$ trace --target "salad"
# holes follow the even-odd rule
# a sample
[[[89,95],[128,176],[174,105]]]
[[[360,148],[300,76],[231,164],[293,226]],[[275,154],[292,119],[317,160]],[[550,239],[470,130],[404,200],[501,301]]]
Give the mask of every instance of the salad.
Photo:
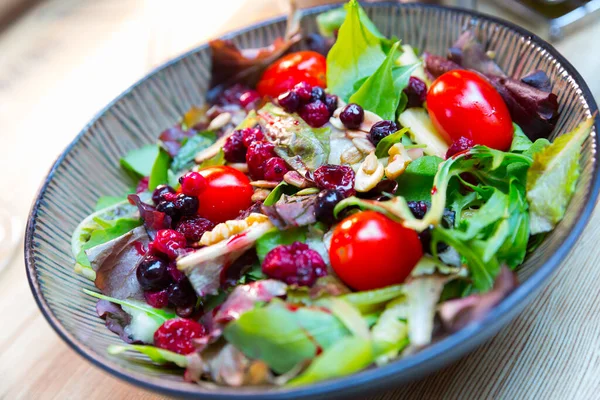
[[[212,41],[212,82],[206,106],[190,108],[177,125],[160,133],[157,143],[132,150],[121,158],[121,168],[133,179],[131,192],[99,198],[95,211],[81,222],[71,238],[76,271],[94,282],[99,291],[83,291],[97,299],[97,314],[125,343],[108,347],[109,354],[149,358],[148,362],[176,367],[187,381],[228,385],[301,385],[346,375],[409,355],[484,316],[517,286],[516,269],[563,217],[578,180],[580,148],[594,125],[592,117],[550,143],[548,139],[558,119],[559,105],[547,74],[538,70],[521,77],[508,77],[470,31],[464,32],[445,56],[423,53],[396,38],[385,38],[355,0],[318,16],[319,33],[300,33],[295,16],[290,17],[287,34],[265,49],[238,49],[231,41]],[[311,50],[291,51],[298,42]]]

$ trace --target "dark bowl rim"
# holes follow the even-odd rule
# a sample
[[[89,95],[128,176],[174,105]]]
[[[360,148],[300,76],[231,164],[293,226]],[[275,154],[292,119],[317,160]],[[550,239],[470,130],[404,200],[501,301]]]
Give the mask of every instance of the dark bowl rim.
[[[101,369],[127,382],[164,394],[181,397],[201,397],[205,399],[222,399],[226,397],[233,399],[285,399],[320,396],[335,393],[334,397],[363,393],[368,390],[379,391],[393,386],[392,376],[402,371],[413,370],[423,376],[427,374],[416,370],[436,358],[446,355],[442,363],[447,363],[465,353],[460,348],[467,340],[485,336],[513,317],[508,315],[511,310],[522,308],[524,299],[538,291],[567,255],[583,231],[590,218],[600,191],[600,179],[598,158],[596,154],[590,190],[586,197],[584,206],[579,210],[576,222],[562,243],[544,264],[481,320],[476,322],[411,356],[384,366],[366,370],[344,377],[321,382],[301,387],[276,390],[253,390],[243,391],[221,388],[217,391],[208,391],[196,385],[153,378],[106,362],[94,352],[87,349],[65,329],[50,308],[41,291],[35,272],[34,248],[32,240],[41,200],[61,163],[90,127],[98,121],[104,113],[132,92],[132,90],[165,69],[206,48],[208,44],[204,43],[156,67],[124,91],[96,114],[57,158],[39,189],[29,215],[24,244],[24,254],[27,277],[34,299],[48,322],[61,338],[77,353]],[[504,26],[516,32],[545,50],[557,60],[578,85],[592,115],[599,109],[587,84],[570,62],[551,45],[533,33],[511,22],[476,11],[439,5],[414,3],[402,4],[391,1],[369,3],[369,7],[380,7],[395,6],[401,8],[419,8],[452,11]],[[277,16],[225,34],[220,38],[230,38],[261,27],[285,21],[286,16]],[[341,4],[329,4],[302,10],[302,15],[310,15],[337,7]],[[596,133],[600,132],[600,120],[594,122]]]

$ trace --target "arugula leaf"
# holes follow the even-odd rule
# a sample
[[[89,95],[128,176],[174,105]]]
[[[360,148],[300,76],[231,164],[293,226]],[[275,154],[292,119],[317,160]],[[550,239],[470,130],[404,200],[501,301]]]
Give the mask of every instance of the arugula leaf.
[[[296,114],[288,114],[281,108],[271,103],[268,103],[258,111],[258,116],[266,122],[265,133],[269,140],[275,144],[275,153],[282,158],[291,166],[303,175],[308,170],[314,170],[327,162],[329,156],[330,148],[329,138],[331,130],[329,127],[321,128],[312,128]]]
[[[522,130],[517,124],[513,123],[514,133],[513,139],[509,152],[523,152],[529,149],[533,143],[525,134]]]
[[[339,30],[337,39],[327,56],[327,86],[332,93],[337,95],[343,100],[347,102],[353,92],[354,82],[373,74],[385,59],[385,54],[382,49],[380,38],[376,35],[360,20],[360,6],[356,0],[351,0],[345,7],[347,13],[346,17]]]
[[[210,131],[203,131],[205,132],[200,132],[196,135],[188,139],[175,156],[171,165],[171,170],[176,174],[189,169],[194,165],[194,158],[198,152],[212,145],[216,140],[216,135]]]
[[[149,176],[151,173],[153,165],[160,149],[155,145],[146,145],[146,146],[129,151],[124,157],[120,159],[120,163],[123,168],[131,174],[134,178],[138,179],[142,177]]]
[[[288,245],[298,241],[304,243],[306,239],[306,227],[300,227],[298,228],[294,228],[281,231],[278,229],[274,229],[268,232],[256,241],[256,250],[259,261],[262,264],[267,253],[271,250],[280,245]]]
[[[396,42],[392,47],[383,62],[378,68],[362,85],[350,98],[348,102],[359,104],[365,109],[373,112],[385,120],[394,120],[400,99],[400,93],[402,89],[398,90],[392,72],[395,54],[399,46],[399,42]],[[401,85],[402,77],[397,85]]]
[[[179,367],[183,368],[187,368],[188,364],[188,360],[186,356],[171,351],[148,345],[111,345],[107,348],[107,352],[112,355],[120,355],[128,351],[134,351],[148,356],[154,363],[163,364],[173,363]]]
[[[527,199],[529,203],[531,216],[530,225],[532,234],[550,231],[563,218],[568,204],[574,192],[579,175],[579,161],[581,146],[590,133],[595,119],[590,118],[578,125],[574,130],[559,137],[551,144],[533,156],[534,161],[527,173]]]
[[[148,185],[148,190],[154,190],[158,185],[168,183],[168,175],[169,165],[171,161],[171,158],[165,149],[160,148],[151,170]]]
[[[444,161],[436,156],[423,156],[411,162],[406,168],[403,174],[397,178],[398,188],[395,195],[403,196],[407,201],[430,201],[434,178],[438,170],[438,166]]]
[[[127,201],[127,197],[126,195],[124,196],[102,196],[98,199],[94,208],[94,211],[99,211],[116,205],[121,203],[125,203]]]
[[[357,336],[353,336],[340,339],[335,344],[313,360],[309,367],[300,375],[288,382],[288,386],[299,386],[323,380],[349,375],[367,367],[374,361],[374,354],[371,342],[370,340]]]

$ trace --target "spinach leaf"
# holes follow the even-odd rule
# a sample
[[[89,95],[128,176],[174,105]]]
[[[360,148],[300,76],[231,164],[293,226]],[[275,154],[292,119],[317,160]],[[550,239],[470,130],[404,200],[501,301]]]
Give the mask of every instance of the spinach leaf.
[[[306,227],[301,227],[297,228],[294,228],[281,231],[277,229],[274,229],[268,232],[256,241],[256,249],[257,255],[261,264],[269,251],[280,245],[288,245],[298,241],[304,243],[306,240]]]
[[[161,184],[166,184],[168,181],[168,177],[169,165],[171,161],[171,158],[165,149],[160,148],[156,158],[153,165],[150,175],[148,185],[148,190],[153,190]]]
[[[392,134],[387,136],[380,141],[377,145],[375,152],[376,158],[381,158],[388,157],[388,152],[391,147],[395,144],[401,142],[404,135],[408,130],[408,128],[404,128]]]
[[[359,104],[365,109],[373,112],[385,120],[394,120],[397,108],[399,103],[401,90],[397,90],[392,73],[395,54],[399,46],[399,42],[396,42],[393,46],[383,62],[378,68],[349,99],[349,102]]]
[[[197,153],[213,144],[216,140],[216,135],[210,131],[203,131],[188,139],[175,156],[171,165],[171,170],[176,174],[189,169],[194,165],[194,158]]]
[[[134,178],[138,179],[142,177],[149,176],[152,170],[153,165],[159,152],[158,146],[154,145],[147,145],[138,149],[131,150],[126,156],[120,159],[120,163],[123,168],[131,174]]]
[[[595,119],[590,118],[577,126],[574,130],[559,137],[551,144],[533,156],[533,163],[527,172],[527,199],[530,206],[531,222],[530,220],[531,233],[535,234],[550,231],[563,218],[568,204],[574,192],[579,175],[579,161],[581,146],[590,133]]]
[[[331,92],[347,102],[353,92],[354,82],[373,74],[385,59],[385,54],[381,47],[380,38],[376,35],[360,20],[360,6],[356,0],[351,0],[345,7],[347,14],[345,19],[339,30],[337,40],[327,55],[327,86]]]
[[[268,102],[258,113],[259,117],[266,122],[265,135],[275,146],[274,150],[276,154],[284,159],[291,166],[303,175],[309,170],[314,170],[327,162],[330,150],[329,137],[331,130],[329,127],[321,128],[312,128],[296,114],[288,114],[282,109]]]
[[[159,364],[164,364],[173,363],[181,368],[186,368],[188,364],[188,360],[186,356],[171,351],[148,345],[111,345],[107,348],[107,352],[112,355],[119,355],[127,351],[134,351],[145,355],[149,357],[152,362]]]
[[[223,334],[226,340],[237,348],[249,358],[262,360],[277,373],[281,374],[289,371],[301,362],[313,358],[317,351],[316,345],[299,323],[293,312],[289,310],[282,301],[273,301],[264,307],[253,309],[244,313],[236,320],[231,322],[225,327]],[[322,326],[323,330],[327,330],[328,326]]]
[[[431,194],[434,178],[438,170],[438,166],[444,161],[436,156],[424,156],[415,160],[409,164],[403,174],[397,178],[398,188],[395,195],[403,196],[407,201],[416,201],[420,200],[427,201],[431,200]]]
[[[421,64],[416,62],[415,64],[399,66],[395,66],[392,71],[392,74],[394,82],[394,86],[396,93],[400,96],[404,89],[408,86],[409,80],[412,74]],[[405,98],[407,96],[404,94]]]
[[[356,336],[342,338],[331,347],[315,358],[308,368],[300,375],[288,382],[289,386],[298,386],[347,375],[354,373],[369,366],[374,360],[374,355],[372,345],[370,340]]]
[[[339,29],[346,18],[347,12],[344,7],[339,7],[319,14],[316,19],[318,28],[320,34],[327,37],[333,37],[335,31]],[[384,35],[380,32],[373,22],[369,18],[363,8],[359,6],[359,18],[362,23],[372,34],[381,39],[386,39]]]
[[[280,199],[283,194],[290,195],[295,194],[299,189],[294,186],[290,185],[285,182],[280,182],[269,194],[263,203],[266,206],[270,206],[276,203]]]

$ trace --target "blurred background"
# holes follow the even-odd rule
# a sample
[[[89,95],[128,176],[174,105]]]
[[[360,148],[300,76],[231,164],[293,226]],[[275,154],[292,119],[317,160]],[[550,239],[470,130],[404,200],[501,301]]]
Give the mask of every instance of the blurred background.
[[[5,230],[0,229],[0,270],[13,238],[20,240],[29,209],[38,187],[55,159],[94,114],[126,88],[164,61],[219,35],[273,16],[286,14],[288,0],[0,0],[0,184],[0,221],[4,221]],[[110,393],[127,397],[128,386],[96,369],[69,350],[51,330],[39,312],[31,296],[24,271],[22,249],[19,244],[14,258],[0,274],[0,314],[7,323],[0,331],[0,398],[69,398],[78,398]],[[598,19],[600,0],[445,0],[438,3],[471,8],[510,20],[553,42],[560,52],[573,63],[586,80],[596,98],[600,100],[600,23]],[[297,0],[301,7],[326,3],[318,0]]]

